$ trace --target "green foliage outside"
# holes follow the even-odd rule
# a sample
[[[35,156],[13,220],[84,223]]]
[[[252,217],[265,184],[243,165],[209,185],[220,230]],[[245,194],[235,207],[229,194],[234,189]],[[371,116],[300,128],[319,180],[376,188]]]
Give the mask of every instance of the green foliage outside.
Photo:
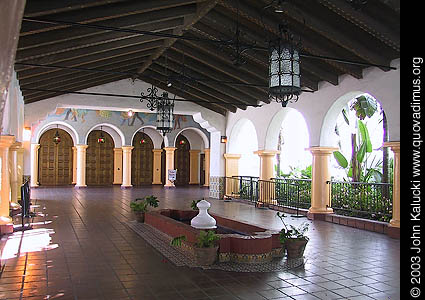
[[[281,229],[279,237],[281,244],[283,244],[289,239],[297,239],[309,241],[309,237],[305,235],[309,228],[310,223],[304,222],[302,223],[297,227],[290,224],[288,225],[285,223],[284,218],[285,217],[284,213],[277,212],[277,216],[279,217],[282,222],[282,223],[285,227]]]
[[[132,211],[137,212],[141,212],[143,213],[147,211],[149,206],[154,207],[158,207],[159,203],[159,200],[154,196],[152,195],[141,198],[138,198],[131,202],[130,203],[130,207]]]

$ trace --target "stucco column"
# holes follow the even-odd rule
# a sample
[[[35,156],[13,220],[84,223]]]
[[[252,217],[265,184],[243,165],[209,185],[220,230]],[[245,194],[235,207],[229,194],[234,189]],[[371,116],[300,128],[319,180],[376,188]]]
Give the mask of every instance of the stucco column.
[[[209,187],[210,181],[210,149],[204,149],[205,159],[204,165],[205,175],[205,182],[203,186],[205,187]]]
[[[77,175],[75,188],[83,188],[87,187],[86,182],[86,150],[88,147],[88,145],[76,145],[77,151]]]
[[[31,144],[30,155],[31,174],[30,183],[30,187],[38,187],[38,159],[40,144]]]
[[[122,183],[121,188],[130,188],[132,187],[131,180],[131,157],[132,149],[135,147],[131,146],[122,146],[122,158],[123,156],[122,165]]]
[[[239,160],[241,156],[240,154],[234,154],[226,153],[224,154],[225,162],[225,195],[229,195],[238,194],[239,192],[239,182],[236,180],[229,179],[229,177],[236,176],[240,175],[239,174],[238,168],[239,164]]]
[[[113,184],[122,184],[123,182],[123,152],[121,148],[114,148],[114,179]],[[131,174],[130,177],[131,179]]]
[[[73,155],[73,175],[72,184],[76,184],[77,178],[77,149],[76,147],[72,147]]]
[[[393,212],[392,219],[390,220],[389,227],[400,228],[400,142],[386,142],[383,147],[390,147],[394,154],[393,189],[393,208],[392,206]]]
[[[161,177],[161,157],[162,149],[152,149],[153,155],[153,180],[152,184],[162,184]]]
[[[18,202],[18,190],[20,190],[20,188],[18,178],[18,149],[22,148],[22,143],[18,142],[14,142],[9,149],[9,157],[10,177],[11,199],[11,203],[17,204]]]
[[[15,142],[15,136],[0,136],[0,163],[1,167],[0,194],[0,232],[6,232],[3,227],[9,228],[12,223],[12,219],[9,217],[10,189],[10,180],[9,157],[9,149]],[[12,229],[13,232],[13,226]]]
[[[166,182],[164,186],[164,187],[168,188],[175,187],[174,183],[168,180],[168,170],[173,170],[174,168],[174,153],[177,148],[173,147],[166,147],[162,149],[164,149],[166,153],[166,164],[165,169],[166,175],[165,173]]]
[[[331,207],[330,199],[330,186],[326,182],[331,180],[331,176],[329,168],[330,158],[334,151],[338,151],[338,148],[328,147],[312,147],[312,148],[305,149],[311,152],[313,157],[312,168],[312,175],[311,198],[311,206],[308,212],[308,217],[311,219],[324,219],[324,214],[334,213]]]
[[[23,183],[24,167],[24,148],[22,147],[17,150],[17,169],[18,187],[19,187],[18,190],[17,196],[18,200],[21,200],[21,188],[20,188]]]
[[[189,150],[190,160],[190,177],[189,184],[199,184],[199,158],[200,150]]]
[[[261,150],[253,152],[260,157],[260,180],[258,188],[259,197],[259,201],[264,203],[271,204],[276,204],[275,195],[275,184],[269,180],[274,177],[274,168],[273,159],[279,151],[273,150]]]

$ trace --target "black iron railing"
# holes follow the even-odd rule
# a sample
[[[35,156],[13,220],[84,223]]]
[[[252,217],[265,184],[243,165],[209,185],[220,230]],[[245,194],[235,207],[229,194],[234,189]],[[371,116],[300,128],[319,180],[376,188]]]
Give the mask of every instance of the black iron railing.
[[[387,222],[392,218],[392,185],[387,183],[372,183],[354,182],[332,181],[326,182],[330,185],[331,201],[331,206],[335,213],[338,214]]]
[[[307,209],[311,207],[311,179],[305,179],[283,178],[272,178],[272,181],[276,182],[276,190],[279,191],[279,195],[285,195],[286,191],[292,196],[291,200],[284,206]],[[296,198],[294,198],[295,194],[294,193],[295,188],[294,185],[297,186],[297,193]],[[284,193],[280,193],[281,190]],[[286,203],[283,200],[282,203]],[[278,201],[280,199],[278,196]]]
[[[226,182],[226,186],[225,190],[227,195],[236,198],[253,202],[257,202],[258,177],[248,176],[235,176],[231,177],[225,177]]]

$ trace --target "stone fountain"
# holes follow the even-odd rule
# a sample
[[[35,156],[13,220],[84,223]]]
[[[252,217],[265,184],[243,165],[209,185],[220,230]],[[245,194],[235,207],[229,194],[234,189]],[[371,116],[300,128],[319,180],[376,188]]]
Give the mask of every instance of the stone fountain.
[[[191,221],[191,226],[197,229],[213,229],[217,228],[216,224],[216,220],[208,213],[208,208],[211,206],[209,202],[205,200],[200,200],[197,204],[199,211],[198,215],[194,217]]]

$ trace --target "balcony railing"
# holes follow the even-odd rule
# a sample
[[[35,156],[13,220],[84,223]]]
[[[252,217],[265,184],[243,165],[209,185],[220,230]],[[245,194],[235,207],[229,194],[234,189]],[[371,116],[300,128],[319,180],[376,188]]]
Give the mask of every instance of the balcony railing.
[[[388,222],[392,216],[392,185],[387,183],[372,183],[354,182],[332,181],[326,182],[330,185],[331,201],[331,206],[335,213],[338,214],[370,219],[375,220]]]

